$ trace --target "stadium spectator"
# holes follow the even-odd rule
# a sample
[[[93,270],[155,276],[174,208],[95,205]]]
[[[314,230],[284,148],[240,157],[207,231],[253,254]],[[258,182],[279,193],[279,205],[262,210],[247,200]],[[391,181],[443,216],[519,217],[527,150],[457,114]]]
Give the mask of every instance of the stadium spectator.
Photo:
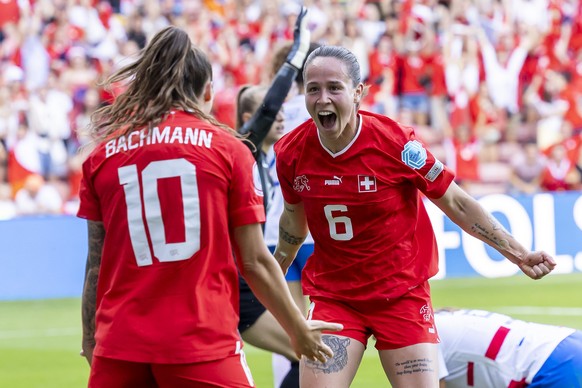
[[[524,145],[523,151],[514,155],[510,162],[511,172],[509,184],[511,185],[509,192],[513,194],[522,193],[529,194],[533,194],[540,191],[540,181],[542,172],[545,167],[545,158],[540,151],[536,142],[530,141]]]
[[[416,140],[414,132],[386,117],[358,109],[365,92],[356,57],[343,47],[322,46],[309,55],[304,66],[306,106],[312,118],[275,143],[278,176],[285,199],[285,208],[280,221],[279,241],[274,255],[285,272],[289,267],[309,229],[315,241],[315,250],[304,268],[302,280],[304,292],[311,300],[309,318],[339,320],[345,327],[340,333],[324,336],[324,340],[334,351],[334,357],[325,362],[302,360],[301,386],[306,387],[349,387],[354,377],[370,335],[374,335],[382,364],[391,383],[396,386],[438,386],[437,344],[438,338],[433,319],[428,281],[437,271],[437,252],[434,234],[420,195],[424,194],[466,232],[493,247],[531,278],[540,279],[555,267],[554,259],[544,252],[531,252],[514,239],[478,202],[463,191],[453,181],[454,175]],[[410,370],[410,366],[421,359],[423,364],[422,371]]]
[[[15,202],[18,215],[51,214],[56,214],[61,213],[63,204],[62,196],[55,184],[51,182],[47,182],[41,175],[33,174],[27,177],[22,188],[18,189],[15,195]]]
[[[393,117],[397,114],[397,77],[398,67],[396,54],[394,51],[391,35],[383,34],[378,40],[370,52],[370,73],[369,77],[370,89],[370,93],[372,96],[372,109],[378,113]]]
[[[472,110],[474,117],[472,121],[473,127],[472,131],[481,143],[481,149],[480,156],[482,161],[487,162],[497,161],[499,158],[499,143],[503,137],[508,138],[508,127],[506,111],[497,107],[492,100],[487,84],[483,82],[480,85],[477,93],[472,100]]]
[[[18,114],[12,107],[10,91],[7,86],[0,86],[0,183],[8,182],[7,169],[8,154],[15,141],[18,130],[19,119]]]
[[[50,74],[48,83],[31,94],[28,121],[31,130],[37,137],[37,151],[40,160],[41,174],[46,180],[52,177],[64,177],[68,174],[66,168],[67,158],[67,147],[66,142],[71,138],[70,115],[73,109],[73,101],[70,96],[58,87],[58,81],[55,74]]]
[[[371,44],[365,39],[360,30],[360,26],[354,17],[349,17],[345,19],[343,26],[343,30],[338,44],[342,44],[356,55],[361,66],[361,78],[366,81],[369,77],[370,71],[369,57],[369,53],[371,49]]]
[[[479,171],[480,161],[481,142],[479,138],[471,133],[469,126],[465,124],[461,124],[452,130],[454,134],[445,136],[443,143],[446,157],[446,165],[455,175],[455,182],[467,192],[471,192],[471,186],[480,180],[480,175]]]
[[[80,46],[72,46],[67,52],[67,61],[64,67],[61,71],[59,80],[62,84],[63,89],[67,90],[76,102],[81,101],[85,91],[96,84],[98,78],[98,74],[95,68],[91,65],[85,49]]]
[[[138,60],[114,74],[107,82],[127,81],[127,89],[113,103],[95,112],[93,134],[101,142],[84,163],[79,216],[87,219],[89,248],[82,302],[83,339],[82,352],[91,366],[89,386],[197,386],[204,385],[231,386],[255,386],[247,368],[237,327],[237,272],[233,251],[241,272],[261,301],[272,311],[289,335],[296,354],[324,361],[334,353],[321,340],[321,330],[337,330],[342,326],[321,322],[307,322],[293,302],[277,264],[262,241],[260,222],[265,221],[261,198],[257,193],[252,179],[253,157],[232,129],[224,127],[209,115],[213,99],[211,63],[203,52],[193,45],[186,32],[175,27],[167,27],[154,36]]]
[[[328,44],[353,45],[364,63],[369,60],[370,98],[362,100],[362,108],[398,118],[403,110],[425,109],[423,93],[430,99],[429,112],[414,115],[414,123],[436,132],[450,120],[452,128],[464,123],[475,129],[484,162],[507,163],[512,150],[536,138],[541,149],[577,136],[582,126],[580,99],[582,87],[581,0],[549,1],[539,0],[479,1],[472,0],[380,2],[360,0],[356,1],[312,1],[310,28],[315,42]],[[290,39],[298,7],[297,2],[260,0],[240,2],[135,0],[118,2],[84,1],[6,1],[6,13],[0,17],[0,88],[9,87],[14,111],[21,122],[29,113],[30,100],[34,90],[44,87],[50,71],[56,72],[62,81],[59,86],[72,86],[65,92],[79,105],[86,90],[94,86],[94,82],[134,60],[138,52],[157,31],[170,24],[181,27],[209,55],[215,76],[213,82],[217,97],[215,111],[220,121],[232,125],[234,96],[242,84],[268,83],[268,68],[275,48],[283,41]],[[537,76],[543,77],[538,94],[542,101],[567,105],[567,111],[552,117],[540,117],[524,95]],[[510,58],[521,58],[525,47],[534,40],[540,42],[528,52],[519,71]],[[558,77],[564,77],[567,86],[558,93],[545,94],[555,86]],[[482,31],[492,50],[477,44],[476,31]],[[481,81],[490,84],[479,98],[475,98],[475,88]],[[388,55],[373,56],[376,44],[389,47]],[[482,115],[479,100],[495,107]],[[103,101],[109,101],[120,92],[116,90],[109,95],[101,90]],[[416,81],[423,87],[418,96],[411,87]],[[448,94],[444,96],[442,66]],[[408,55],[412,58],[413,68],[404,60]],[[557,76],[547,76],[546,71],[554,72]],[[486,119],[484,127],[478,118]],[[484,187],[492,182],[479,182]],[[561,122],[560,130],[553,129]]]
[[[0,220],[8,220],[15,217],[18,213],[16,205],[13,200],[12,195],[12,190],[9,184],[0,182]]]
[[[510,115],[514,115],[518,113],[519,109],[519,76],[528,53],[534,46],[537,41],[536,31],[532,28],[526,30],[520,38],[519,43],[516,47],[513,34],[509,31],[502,34],[498,38],[497,46],[495,48],[492,43],[481,26],[474,25],[482,55],[485,74],[485,80],[492,100],[496,107],[507,110]]]
[[[545,191],[561,191],[573,189],[578,181],[578,175],[575,167],[575,163],[568,158],[564,145],[560,144],[555,144],[550,149],[544,168],[541,173],[540,182],[541,189]]]
[[[399,53],[400,73],[401,79],[400,89],[401,95],[399,105],[401,109],[406,109],[413,112],[415,125],[427,125],[429,121],[429,101],[428,90],[432,81],[428,74],[428,58],[421,54],[426,45],[431,44],[430,40],[432,35],[429,31],[430,27],[425,24],[424,21],[411,15],[403,16],[403,18],[408,17],[407,24],[401,44],[397,45],[397,50]]]
[[[435,321],[441,342],[438,346],[439,352],[439,375],[442,387],[450,388],[461,387],[515,388],[522,387],[539,388],[573,388],[582,386],[582,332],[566,327],[548,325],[518,320],[502,314],[480,310],[444,309],[435,312]]]
[[[471,29],[465,25],[460,23],[455,23],[444,33],[443,56],[445,71],[445,80],[448,94],[451,100],[450,115],[451,126],[466,125],[473,127],[475,120],[474,115],[471,108],[479,90],[479,55],[477,43]]]
[[[433,130],[442,134],[445,129],[450,126],[446,105],[448,100],[445,71],[445,62],[444,57],[439,49],[437,36],[431,28],[426,31],[427,37],[427,42],[422,49],[421,53],[427,65],[426,76],[430,80],[425,87],[429,96],[430,110],[430,125]]]

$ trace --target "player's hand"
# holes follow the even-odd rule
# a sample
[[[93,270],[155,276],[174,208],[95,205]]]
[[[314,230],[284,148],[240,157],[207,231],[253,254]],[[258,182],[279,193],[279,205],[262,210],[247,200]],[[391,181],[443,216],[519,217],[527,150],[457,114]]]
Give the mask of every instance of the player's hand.
[[[522,272],[532,279],[540,279],[551,272],[555,268],[556,264],[555,260],[549,255],[545,252],[541,251],[534,252],[528,252],[522,260],[518,265]]]
[[[90,367],[92,363],[93,353],[95,345],[94,340],[93,342],[83,341],[82,345],[82,349],[80,352],[80,356],[84,357],[87,361]]]
[[[286,59],[286,61],[297,69],[301,69],[306,58],[310,43],[311,33],[307,25],[307,8],[301,6],[301,10],[297,18],[294,29],[294,40],[290,51]]]
[[[305,321],[307,326],[301,330],[301,332],[291,340],[294,351],[299,359],[302,355],[312,361],[318,361],[325,363],[328,359],[333,357],[333,352],[329,346],[322,341],[322,331],[338,331],[343,329],[343,325],[335,323],[331,323],[318,320],[310,320]]]

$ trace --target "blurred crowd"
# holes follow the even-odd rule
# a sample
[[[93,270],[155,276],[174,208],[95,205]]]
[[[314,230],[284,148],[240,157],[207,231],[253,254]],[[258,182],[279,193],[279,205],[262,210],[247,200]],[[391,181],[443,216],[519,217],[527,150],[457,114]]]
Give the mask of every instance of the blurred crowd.
[[[172,23],[186,30],[194,42],[210,56],[214,68],[215,116],[224,123],[234,127],[236,94],[241,85],[269,83],[274,71],[271,57],[276,48],[292,39],[292,30],[301,2],[308,7],[313,42],[346,46],[358,57],[368,92],[361,108],[385,114],[404,124],[413,126],[432,152],[456,172],[457,182],[475,196],[493,193],[525,193],[582,189],[582,159],[582,0],[321,0],[33,0],[1,0],[0,5],[0,220],[26,214],[76,213],[81,164],[92,146],[87,129],[91,113],[122,90],[104,90],[99,82],[131,61],[157,31]]]

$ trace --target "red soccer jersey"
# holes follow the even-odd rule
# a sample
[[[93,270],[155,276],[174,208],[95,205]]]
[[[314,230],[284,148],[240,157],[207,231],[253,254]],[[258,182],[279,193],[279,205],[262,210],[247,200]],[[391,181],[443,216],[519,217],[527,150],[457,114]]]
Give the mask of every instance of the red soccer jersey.
[[[278,175],[285,200],[293,204],[303,201],[310,231],[315,241],[314,254],[307,262],[303,272],[304,294],[346,300],[371,300],[397,297],[436,274],[438,263],[435,237],[419,192],[437,199],[444,194],[454,177],[452,173],[416,140],[413,130],[402,126],[386,117],[360,110],[361,123],[356,137],[343,151],[333,154],[322,146],[315,124],[310,119],[275,144]]]
[[[104,142],[92,153],[84,164],[80,195],[81,202],[78,216],[89,220],[102,221],[106,232],[97,291],[96,336],[95,355],[131,361],[154,363],[187,363],[218,359],[234,354],[241,346],[238,330],[238,277],[228,232],[235,227],[264,221],[262,198],[257,195],[252,179],[254,160],[248,148],[232,135],[182,111],[176,111],[151,131],[135,131],[124,137]]]

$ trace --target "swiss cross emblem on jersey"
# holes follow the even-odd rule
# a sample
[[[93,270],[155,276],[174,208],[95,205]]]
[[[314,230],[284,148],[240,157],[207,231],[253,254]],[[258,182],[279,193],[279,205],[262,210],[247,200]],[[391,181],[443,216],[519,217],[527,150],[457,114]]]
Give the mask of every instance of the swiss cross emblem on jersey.
[[[374,176],[362,175],[358,175],[358,192],[362,193],[369,192],[376,192],[377,188],[376,177]]]

